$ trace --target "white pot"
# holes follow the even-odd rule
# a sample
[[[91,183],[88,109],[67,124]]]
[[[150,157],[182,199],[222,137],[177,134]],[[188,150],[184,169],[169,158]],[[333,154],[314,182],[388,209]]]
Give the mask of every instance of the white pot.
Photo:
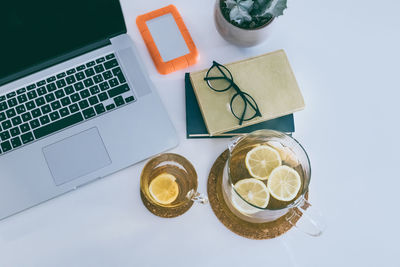
[[[229,42],[239,46],[246,47],[254,46],[263,42],[267,39],[270,33],[271,29],[271,25],[274,20],[273,18],[266,24],[258,28],[252,29],[246,29],[240,28],[230,23],[223,15],[221,11],[220,4],[220,0],[216,0],[214,12],[214,18],[216,27],[218,31],[223,38]]]

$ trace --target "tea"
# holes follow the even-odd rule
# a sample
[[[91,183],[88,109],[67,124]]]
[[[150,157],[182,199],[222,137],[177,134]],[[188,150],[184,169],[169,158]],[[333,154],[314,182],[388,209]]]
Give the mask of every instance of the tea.
[[[238,182],[245,180],[249,182],[253,179],[254,185],[258,184],[258,192],[263,188],[269,192],[269,196],[267,207],[259,207],[274,210],[285,208],[296,200],[302,194],[304,183],[304,172],[301,165],[293,151],[288,147],[286,147],[277,141],[270,141],[263,143],[253,143],[249,141],[240,142],[231,155],[230,159],[229,170],[231,181],[233,185],[239,185]],[[278,194],[282,193],[286,193],[283,185],[279,184],[279,177],[276,176],[284,176],[283,178],[290,181],[288,185],[295,195],[290,196],[284,200],[285,198],[271,192],[271,188],[278,190]],[[259,186],[260,182],[264,183],[265,187]],[[271,186],[273,182],[277,183],[275,187]],[[236,190],[239,194],[241,190]],[[273,176],[273,180],[269,179]]]
[[[144,171],[142,175],[147,182],[146,184],[141,184],[141,188],[142,192],[145,192],[146,197],[152,199],[156,203],[163,206],[174,206],[178,204],[187,200],[187,195],[190,190],[197,187],[197,182],[193,179],[188,179],[188,174],[185,169],[180,168],[179,166],[167,163],[167,164],[159,166],[153,169],[149,169]],[[156,180],[160,180],[159,182]],[[175,186],[177,187],[175,190]]]

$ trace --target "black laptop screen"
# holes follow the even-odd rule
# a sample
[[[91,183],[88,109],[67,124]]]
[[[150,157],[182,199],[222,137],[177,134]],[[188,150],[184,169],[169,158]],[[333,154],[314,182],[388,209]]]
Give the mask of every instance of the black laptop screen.
[[[0,48],[0,79],[21,71],[40,63],[93,43],[126,31],[119,0],[0,0],[0,27],[1,31]]]

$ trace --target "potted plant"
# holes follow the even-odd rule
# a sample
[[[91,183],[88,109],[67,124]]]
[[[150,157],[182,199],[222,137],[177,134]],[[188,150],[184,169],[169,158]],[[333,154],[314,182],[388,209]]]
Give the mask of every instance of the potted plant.
[[[278,16],[283,15],[283,11],[287,8],[287,0],[217,0],[216,2],[214,16],[217,29],[221,36],[228,41],[237,45],[246,47],[256,45],[265,40],[268,35],[270,29],[270,25]]]

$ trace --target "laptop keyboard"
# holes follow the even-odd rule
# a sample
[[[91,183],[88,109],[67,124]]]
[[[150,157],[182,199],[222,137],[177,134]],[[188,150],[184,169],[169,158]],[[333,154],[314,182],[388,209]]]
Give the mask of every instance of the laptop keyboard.
[[[125,105],[135,100],[123,73],[114,54],[109,54],[42,80],[35,83],[0,96],[0,155],[14,150],[49,135],[87,120],[92,119]]]

